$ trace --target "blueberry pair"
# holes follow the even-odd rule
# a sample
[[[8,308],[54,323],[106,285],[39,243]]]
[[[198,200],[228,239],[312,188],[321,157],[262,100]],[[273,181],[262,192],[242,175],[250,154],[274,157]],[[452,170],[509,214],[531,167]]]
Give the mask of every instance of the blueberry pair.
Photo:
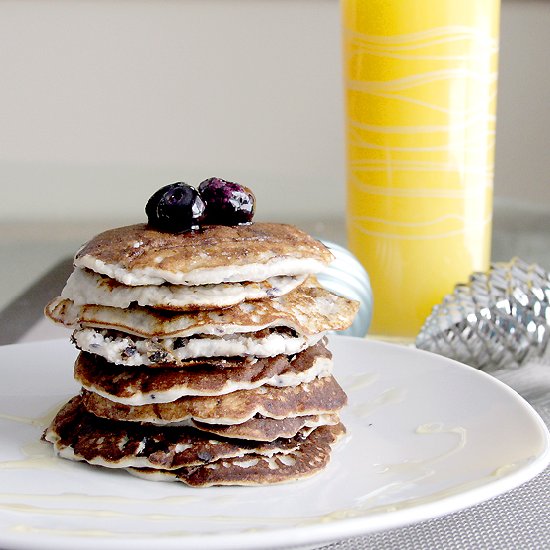
[[[145,209],[150,226],[161,230],[173,232],[182,232],[199,229],[201,224],[234,225],[250,223],[254,215],[255,197],[251,190],[244,186],[218,178],[209,178],[201,183],[197,189],[183,182],[174,183],[163,187],[157,191],[150,197]]]

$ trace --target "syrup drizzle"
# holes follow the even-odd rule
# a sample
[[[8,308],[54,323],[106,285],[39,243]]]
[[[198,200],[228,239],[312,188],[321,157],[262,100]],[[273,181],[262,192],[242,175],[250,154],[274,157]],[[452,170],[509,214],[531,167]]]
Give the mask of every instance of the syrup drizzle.
[[[501,466],[486,476],[423,496],[380,504],[381,500],[398,497],[398,493],[435,474],[434,465],[461,451],[467,444],[467,430],[460,426],[446,427],[442,422],[420,424],[414,432],[420,437],[452,437],[455,441],[445,451],[423,460],[405,460],[401,462],[373,465],[380,476],[400,475],[401,479],[391,481],[357,498],[353,506],[314,516],[275,517],[271,516],[214,515],[195,516],[182,513],[150,513],[144,514],[112,509],[114,505],[128,506],[137,504],[149,508],[159,505],[172,505],[175,511],[180,504],[185,510],[188,505],[202,500],[202,495],[169,496],[158,498],[138,498],[115,495],[94,495],[83,493],[38,494],[26,493],[0,493],[0,510],[34,517],[38,516],[106,518],[127,519],[146,522],[177,522],[188,521],[195,524],[226,525],[233,527],[228,532],[258,532],[274,525],[295,526],[305,526],[376,514],[393,512],[433,502],[485,484],[495,478],[502,477],[518,469],[532,458]],[[34,469],[40,468],[57,469],[70,468],[73,463],[56,458],[47,443],[35,440],[21,447],[24,459],[0,462],[0,469]],[[129,533],[99,529],[72,529],[34,526],[27,523],[17,523],[10,526],[11,533],[74,537],[106,537],[123,538],[136,537],[136,532]],[[406,390],[391,387],[372,400],[355,407],[354,412],[363,418],[379,407],[405,400]],[[40,417],[34,418],[9,415],[0,413],[2,419],[45,429],[61,406],[57,405]],[[139,537],[180,537],[207,534],[197,531],[169,530],[139,533]],[[360,375],[352,382],[350,390],[362,388],[373,383],[377,377]],[[212,503],[221,504],[234,500],[229,494],[222,494],[212,499]],[[239,530],[236,525],[247,521],[247,527]],[[91,507],[100,504],[102,508]]]

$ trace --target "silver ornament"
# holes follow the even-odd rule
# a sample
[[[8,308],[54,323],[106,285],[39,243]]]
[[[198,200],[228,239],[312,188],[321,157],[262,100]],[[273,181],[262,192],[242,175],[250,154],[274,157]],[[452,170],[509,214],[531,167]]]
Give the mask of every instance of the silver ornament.
[[[546,350],[550,336],[550,278],[548,273],[536,264],[530,265],[515,257],[510,262],[494,263],[488,273],[477,272],[472,274],[468,283],[456,285],[454,292],[443,299],[442,303],[435,306],[416,339],[416,347],[443,355],[483,370],[490,371],[506,368],[517,368],[531,359],[542,356]]]

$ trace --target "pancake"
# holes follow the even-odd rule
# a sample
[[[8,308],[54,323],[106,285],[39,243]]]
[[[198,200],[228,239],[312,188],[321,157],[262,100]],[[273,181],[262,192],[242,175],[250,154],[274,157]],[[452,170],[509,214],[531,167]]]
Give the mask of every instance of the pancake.
[[[287,453],[298,448],[304,438],[311,433],[312,429],[306,429],[292,438],[284,438],[269,442],[252,442],[219,438],[188,427],[162,427],[134,423],[107,421],[88,413],[82,405],[80,396],[76,396],[61,409],[45,432],[43,438],[53,444],[56,453],[60,456],[73,460],[82,461],[111,468],[141,467],[171,469],[204,464],[221,458],[242,457],[250,453],[270,457],[278,453]]]
[[[305,428],[315,428],[326,425],[336,425],[339,421],[339,416],[335,414],[328,414],[324,415],[312,415],[293,417],[282,419],[272,419],[257,415],[249,420],[239,424],[227,425],[208,424],[190,420],[168,424],[168,427],[186,426],[195,428],[200,431],[221,436],[224,438],[268,442],[281,438],[292,438]]]
[[[168,282],[173,284],[198,285],[246,281],[259,282],[275,276],[300,275],[318,272],[332,260],[332,254],[323,244],[293,226],[273,223],[253,223],[249,225],[230,226],[216,225],[205,226],[199,231],[175,234],[156,230],[144,224],[140,224],[112,229],[98,235],[85,244],[76,254],[74,260],[75,267],[86,268],[105,275],[129,286],[158,285]]]
[[[252,333],[241,333],[218,337],[201,335],[185,338],[157,338],[153,339],[141,338],[106,329],[83,328],[74,330],[72,340],[78,349],[101,356],[111,363],[128,366],[146,365],[150,368],[170,366],[177,367],[191,360],[215,357],[254,357],[258,358],[271,357],[282,354],[287,355],[298,353],[322,340],[326,333],[321,333],[311,336],[301,336],[288,329],[282,328],[266,329]]]
[[[322,471],[328,464],[330,460],[331,447],[345,434],[345,429],[341,423],[335,426],[326,426],[318,428],[300,443],[299,447],[287,453],[278,453],[270,457],[252,454],[239,458],[222,459],[204,465],[173,470],[138,469],[129,469],[129,473],[148,480],[159,481],[179,481],[194,487],[206,487],[218,485],[239,485],[250,486],[283,483],[308,478]]]
[[[200,431],[215,434],[226,438],[259,441],[272,441],[279,438],[287,438],[294,437],[301,430],[305,428],[314,428],[325,425],[333,425],[339,422],[338,414],[330,414],[308,415],[289,417],[280,419],[268,418],[258,414],[246,421],[236,424],[212,424],[193,420],[189,418],[185,420],[168,424],[160,424],[170,427],[182,426],[193,427]],[[81,396],[84,404],[86,396],[85,390]],[[160,425],[155,423],[144,422],[145,424]]]
[[[262,387],[251,390],[241,390],[219,396],[207,396],[185,397],[169,403],[158,403],[136,406],[114,402],[96,393],[83,390],[82,399],[85,408],[96,416],[114,420],[137,422],[144,422],[162,425],[183,422],[191,419],[198,422],[227,425],[243,423],[258,415],[274,419],[302,416],[336,414],[347,402],[346,394],[332,376],[322,378],[318,378],[306,384],[281,388],[273,387]]]
[[[296,355],[290,356],[281,355],[271,358],[243,361],[241,367],[225,368],[205,363],[178,369],[174,368],[120,367],[109,363],[97,356],[81,353],[75,362],[74,377],[84,388],[116,402],[132,405],[139,405],[170,402],[185,396],[216,396],[240,390],[257,388],[264,385],[277,387],[292,386],[311,381],[316,378],[330,375],[332,368],[331,353],[320,343]]]
[[[126,308],[135,303],[141,306],[149,306],[167,310],[190,311],[200,309],[212,309],[228,307],[244,301],[275,297],[285,295],[305,281],[306,275],[273,277],[265,281],[254,282],[225,283],[214,285],[189,286],[168,284],[160,285],[147,285],[136,287],[127,286],[104,275],[98,274],[86,269],[76,268],[70,276],[60,296],[72,301],[77,305],[92,304]]]
[[[129,472],[144,478],[179,481],[191,486],[272,484],[308,477],[322,470],[329,463],[331,447],[346,431],[338,416],[348,397],[332,376],[332,357],[325,345],[325,333],[349,328],[360,304],[322,288],[314,276],[334,258],[326,246],[291,225],[255,223],[239,226],[207,225],[196,231],[174,234],[141,224],[109,230],[93,238],[75,254],[73,272],[61,294],[47,305],[44,312],[53,321],[73,329],[72,342],[81,350],[74,367],[74,377],[82,386],[81,393],[65,404],[42,435],[60,457]]]
[[[90,327],[112,329],[147,338],[186,337],[202,334],[221,336],[230,334],[254,332],[265,328],[280,327],[290,328],[299,334],[309,336],[329,330],[341,330],[347,328],[352,322],[358,308],[358,302],[332,293],[317,285],[316,281],[311,279],[288,294],[277,298],[242,303],[226,309],[190,312],[170,312],[133,305],[126,309],[96,305],[77,305],[72,301],[58,297],[47,305],[45,312],[52,320],[70,328]]]
[[[282,419],[274,419],[263,417],[258,415],[243,423],[231,425],[221,425],[209,424],[191,421],[191,425],[200,430],[215,434],[227,438],[233,438],[260,441],[273,441],[280,438],[291,438],[297,435],[299,431],[305,428],[315,428],[326,425],[335,425],[340,421],[337,414],[331,415],[319,415],[301,416]]]

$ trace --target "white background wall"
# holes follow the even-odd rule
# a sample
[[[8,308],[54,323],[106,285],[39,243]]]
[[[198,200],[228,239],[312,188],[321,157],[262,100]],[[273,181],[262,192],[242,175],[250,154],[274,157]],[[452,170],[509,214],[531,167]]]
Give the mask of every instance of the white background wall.
[[[343,212],[344,202],[339,9],[337,0],[88,0],[5,0],[0,3],[0,182],[1,188],[0,221],[39,220],[141,219],[146,199],[157,187],[180,179],[194,184],[213,175],[246,183],[256,191],[261,218],[289,219],[305,210],[321,218]],[[550,138],[550,0],[503,0],[500,81],[497,138],[496,195],[550,204],[550,157],[548,153]]]

